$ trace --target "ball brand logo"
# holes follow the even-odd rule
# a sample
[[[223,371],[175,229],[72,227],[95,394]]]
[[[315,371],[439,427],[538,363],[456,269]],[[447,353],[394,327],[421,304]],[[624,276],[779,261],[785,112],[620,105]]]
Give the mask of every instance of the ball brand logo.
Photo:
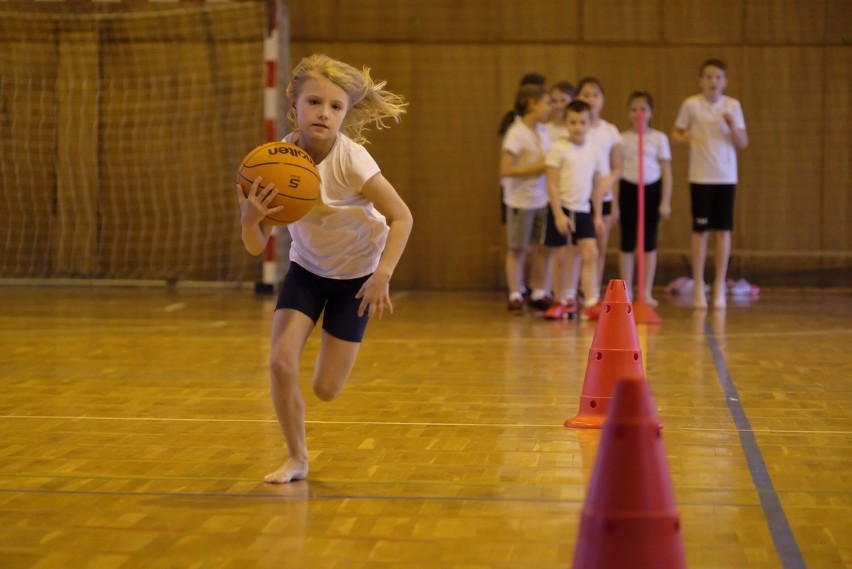
[[[292,146],[274,146],[267,149],[268,155],[272,156],[278,154],[289,155],[305,159],[312,162],[312,161],[308,154],[299,148]]]

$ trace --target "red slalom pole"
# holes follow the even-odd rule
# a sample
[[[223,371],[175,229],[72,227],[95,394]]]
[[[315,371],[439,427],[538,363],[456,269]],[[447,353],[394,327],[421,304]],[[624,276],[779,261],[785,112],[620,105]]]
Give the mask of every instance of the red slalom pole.
[[[653,324],[659,324],[663,320],[645,300],[643,295],[645,279],[644,233],[645,215],[644,157],[644,112],[640,110],[636,120],[636,127],[638,138],[638,182],[637,243],[636,261],[637,269],[637,298],[634,302],[635,318],[636,323]]]

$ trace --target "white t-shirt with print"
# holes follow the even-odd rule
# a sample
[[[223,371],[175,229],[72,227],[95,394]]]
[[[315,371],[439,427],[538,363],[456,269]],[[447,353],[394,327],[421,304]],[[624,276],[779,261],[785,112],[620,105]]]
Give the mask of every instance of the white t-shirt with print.
[[[538,124],[535,129],[530,129],[522,120],[516,120],[507,131],[502,143],[502,150],[507,151],[516,157],[516,165],[521,166],[530,166],[543,161],[551,145],[551,140],[543,125]],[[547,206],[548,200],[545,176],[543,174],[522,176],[505,176],[501,178],[501,184],[503,191],[503,202],[507,207],[520,209],[539,209]]]
[[[660,180],[662,176],[660,161],[671,161],[671,151],[668,136],[659,130],[649,128],[643,135],[643,184],[648,185]],[[639,181],[639,139],[637,131],[630,130],[621,133],[622,137],[623,163],[621,178],[637,185]]]
[[[594,186],[594,177],[596,173],[600,176],[606,175],[608,171],[608,156],[604,157],[597,146],[588,141],[580,145],[573,143],[566,137],[555,142],[547,156],[546,163],[547,167],[559,168],[559,193],[561,206],[572,211],[589,213],[591,209],[591,199]]]
[[[363,146],[340,133],[331,151],[317,167],[321,180],[320,199],[303,218],[288,225],[292,240],[290,260],[319,276],[337,279],[352,279],[368,275],[375,271],[385,246],[389,229],[385,218],[361,192],[366,182],[381,172],[379,166]],[[283,141],[293,142],[291,133]]]
[[[690,132],[689,181],[693,183],[706,184],[736,184],[738,180],[736,147],[731,139],[731,131],[722,115],[728,112],[732,115],[735,127],[745,129],[744,117],[740,103],[736,99],[723,95],[714,103],[710,103],[701,93],[689,97],[682,103],[675,121],[675,127]]]

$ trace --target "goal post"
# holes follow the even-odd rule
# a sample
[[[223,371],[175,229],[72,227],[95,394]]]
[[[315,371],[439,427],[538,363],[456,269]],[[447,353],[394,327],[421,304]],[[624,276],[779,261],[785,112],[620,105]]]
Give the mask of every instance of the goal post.
[[[286,34],[278,33],[281,0],[182,2],[47,1],[23,2],[0,0],[0,229],[0,279],[76,279],[252,282],[258,277],[261,261],[247,254],[241,244],[233,174],[243,156],[269,136],[267,85],[269,38],[274,32],[286,65]]]

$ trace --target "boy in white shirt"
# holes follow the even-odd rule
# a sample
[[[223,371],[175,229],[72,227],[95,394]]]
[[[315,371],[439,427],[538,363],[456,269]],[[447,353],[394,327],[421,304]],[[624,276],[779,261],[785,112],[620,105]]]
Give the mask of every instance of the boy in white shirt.
[[[550,208],[545,239],[546,246],[557,248],[555,279],[561,297],[545,313],[545,318],[552,319],[572,318],[576,313],[576,303],[569,293],[569,280],[568,237],[579,248],[582,258],[581,278],[584,290],[590,291],[583,314],[583,319],[596,319],[600,309],[600,304],[596,294],[598,278],[598,251],[595,233],[603,230],[602,205],[604,189],[600,182],[608,170],[605,161],[606,157],[587,138],[592,119],[590,105],[577,99],[567,106],[568,137],[555,141],[546,159],[546,174]]]
[[[742,109],[739,101],[723,94],[727,81],[725,63],[717,59],[709,59],[701,64],[699,83],[701,93],[687,98],[681,105],[671,136],[677,142],[688,143],[690,147],[689,172],[693,223],[692,246],[692,267],[694,283],[694,306],[702,310],[707,307],[704,278],[704,270],[710,231],[715,235],[715,274],[713,296],[714,307],[721,309],[726,308],[726,275],[730,252],[735,190],[737,182],[737,149],[747,148],[748,140]]]

